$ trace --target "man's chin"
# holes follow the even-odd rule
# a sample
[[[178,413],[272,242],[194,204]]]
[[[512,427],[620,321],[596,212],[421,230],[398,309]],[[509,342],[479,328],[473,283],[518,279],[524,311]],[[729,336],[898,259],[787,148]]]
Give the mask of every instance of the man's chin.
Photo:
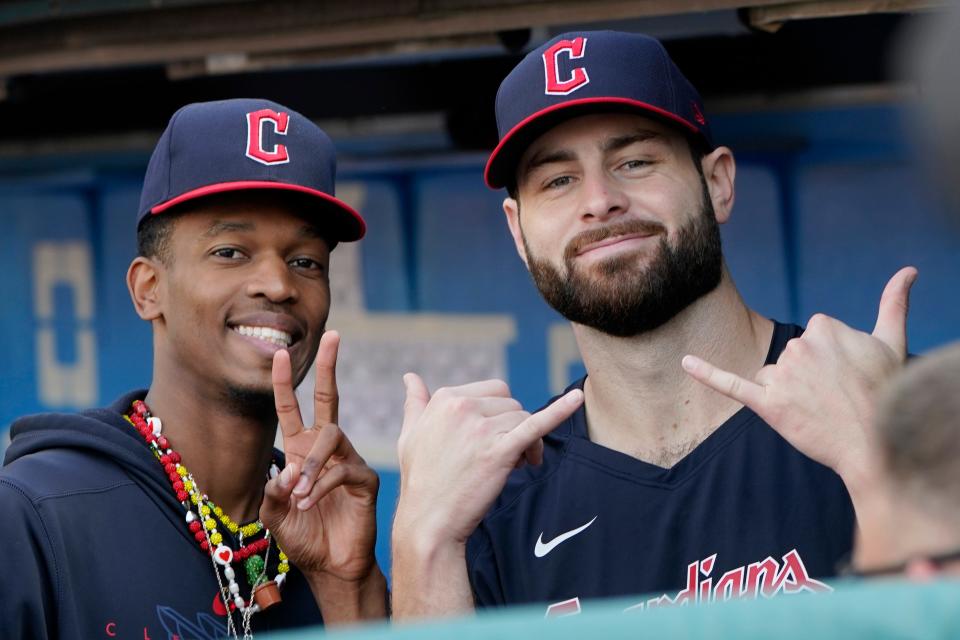
[[[268,383],[247,385],[229,384],[225,388],[223,400],[226,410],[237,415],[250,416],[268,416],[275,413],[275,404],[272,386]]]

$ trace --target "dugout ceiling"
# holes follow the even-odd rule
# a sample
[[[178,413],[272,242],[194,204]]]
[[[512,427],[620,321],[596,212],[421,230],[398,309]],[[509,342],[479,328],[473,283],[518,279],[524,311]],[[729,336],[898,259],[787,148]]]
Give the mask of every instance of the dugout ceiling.
[[[881,100],[889,96],[891,53],[902,25],[914,13],[943,5],[937,0],[835,0],[831,1],[733,0],[393,0],[315,1],[131,0],[18,0],[0,3],[0,151],[20,148],[29,141],[92,138],[159,131],[176,108],[187,102],[256,93],[283,102],[318,120],[394,118],[419,114],[440,114],[455,148],[490,148],[495,140],[492,104],[497,85],[527,48],[572,25],[643,31],[663,39],[674,58],[704,95],[709,109],[746,100],[755,106],[785,96],[835,96],[852,91]]]

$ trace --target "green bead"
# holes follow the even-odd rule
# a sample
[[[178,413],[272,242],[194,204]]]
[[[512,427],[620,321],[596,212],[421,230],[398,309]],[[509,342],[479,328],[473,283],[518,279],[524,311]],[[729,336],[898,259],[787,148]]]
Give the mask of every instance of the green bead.
[[[266,567],[263,559],[259,554],[254,554],[247,558],[244,564],[247,575],[248,582],[252,587],[260,577]]]

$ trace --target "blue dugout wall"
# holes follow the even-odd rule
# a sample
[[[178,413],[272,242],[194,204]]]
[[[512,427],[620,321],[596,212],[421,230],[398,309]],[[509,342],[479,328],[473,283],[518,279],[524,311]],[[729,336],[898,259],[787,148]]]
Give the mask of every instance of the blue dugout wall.
[[[379,561],[387,568],[390,517],[398,488],[392,447],[400,424],[402,392],[399,376],[404,370],[421,370],[432,386],[494,375],[505,376],[523,405],[534,409],[581,371],[568,327],[540,299],[514,249],[500,212],[501,193],[489,192],[481,182],[482,157],[452,156],[413,162],[387,158],[373,163],[345,163],[340,172],[341,194],[364,212],[371,230],[359,247],[340,246],[333,255],[334,309],[330,324],[344,333],[340,370],[344,428],[382,475]],[[714,119],[715,137],[732,145],[738,157],[737,202],[731,222],[723,228],[724,249],[733,275],[748,303],[768,316],[801,323],[820,310],[869,331],[885,281],[905,263],[920,267],[908,326],[912,351],[922,352],[960,336],[960,304],[954,294],[960,235],[927,192],[900,137],[900,111],[889,106],[784,113],[730,114]],[[69,171],[51,169],[51,161],[0,161],[0,211],[5,231],[0,237],[0,293],[5,304],[0,335],[0,444],[12,420],[28,412],[75,409],[107,403],[124,391],[149,384],[151,330],[134,315],[124,283],[125,270],[135,253],[134,230],[140,180],[147,156],[78,157]]]

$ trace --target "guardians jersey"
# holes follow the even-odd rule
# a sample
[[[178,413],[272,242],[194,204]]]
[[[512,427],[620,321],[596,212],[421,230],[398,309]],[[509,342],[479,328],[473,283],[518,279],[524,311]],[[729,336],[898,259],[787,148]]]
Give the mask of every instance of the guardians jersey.
[[[797,451],[751,410],[743,407],[672,468],[659,467],[589,441],[583,406],[545,438],[544,464],[513,471],[501,495],[467,543],[468,571],[477,606],[543,602],[549,615],[579,613],[583,599],[639,594],[633,608],[723,600],[737,597],[830,590],[828,579],[852,547],[855,520],[851,500],[839,475]],[[800,327],[776,323],[766,363],[773,364],[789,340],[803,333]],[[570,386],[583,387],[585,377]]]

